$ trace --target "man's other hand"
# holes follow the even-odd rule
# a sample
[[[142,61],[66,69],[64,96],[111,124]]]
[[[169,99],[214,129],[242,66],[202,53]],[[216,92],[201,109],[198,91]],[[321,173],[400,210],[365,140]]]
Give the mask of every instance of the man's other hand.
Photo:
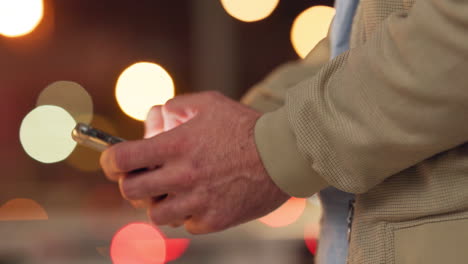
[[[262,216],[274,210],[290,197],[280,190],[272,181],[265,170],[258,154],[254,140],[254,126],[261,114],[216,92],[206,92],[197,94],[179,96],[169,101],[163,106],[156,106],[150,111],[146,125],[146,139],[120,143],[108,149],[101,157],[101,164],[106,175],[111,180],[119,182],[122,195],[128,200],[153,200],[147,214],[155,224],[176,226],[184,223],[186,228],[190,233],[199,234],[220,231]],[[165,194],[169,195],[163,200],[151,199]]]

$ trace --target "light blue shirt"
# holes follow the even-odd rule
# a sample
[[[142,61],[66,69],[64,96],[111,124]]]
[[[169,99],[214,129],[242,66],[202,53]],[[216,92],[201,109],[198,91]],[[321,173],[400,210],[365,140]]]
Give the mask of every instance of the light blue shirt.
[[[322,204],[323,212],[321,222],[321,226],[320,237],[316,259],[316,263],[321,264],[345,264],[348,252],[348,219],[350,203],[354,198],[353,194],[343,192],[333,187],[329,187],[321,191],[319,195]],[[359,0],[335,0],[335,5],[336,13],[331,30],[331,59],[339,55],[349,49],[349,42],[352,23]]]

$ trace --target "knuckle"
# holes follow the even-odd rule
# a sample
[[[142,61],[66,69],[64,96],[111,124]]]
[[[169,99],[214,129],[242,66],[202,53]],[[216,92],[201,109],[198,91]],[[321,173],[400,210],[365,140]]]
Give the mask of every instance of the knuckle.
[[[207,99],[212,100],[220,97],[223,95],[218,91],[207,91],[203,94]]]
[[[207,218],[205,225],[206,225],[206,229],[211,233],[212,232],[216,232],[221,231],[227,228],[227,227],[223,222],[213,218],[209,218],[208,220]]]
[[[126,166],[126,152],[122,150],[120,146],[116,145],[117,146],[113,146],[105,151],[101,157],[101,164],[103,168],[109,170],[107,171],[122,172],[126,172],[125,168]]]
[[[189,224],[184,225],[187,232],[193,235],[199,235],[208,233],[202,225],[199,224],[201,223],[193,223],[193,222]]]
[[[151,112],[157,112],[161,111],[161,105],[155,105],[151,107],[149,111],[149,112],[153,113]]]
[[[103,152],[100,157],[100,164],[104,171],[106,172],[110,171],[111,164],[112,164],[111,160],[113,160],[112,156],[114,155],[112,148],[110,149],[108,149]]]
[[[174,147],[179,150],[186,152],[190,147],[191,145],[190,137],[186,136],[181,136],[187,131],[182,131],[183,133],[178,134],[176,140],[174,140]]]
[[[186,168],[180,170],[178,177],[179,177],[179,181],[181,185],[182,186],[186,188],[193,187],[196,178],[196,171],[190,168]]]
[[[227,228],[227,227],[224,223],[220,222],[215,219],[211,218],[204,218],[196,222],[192,222],[190,225],[186,225],[186,229],[189,233],[197,235],[198,234],[206,234],[221,231]]]
[[[204,205],[207,204],[202,202],[203,200],[197,197],[199,196],[192,192],[184,201],[185,207],[188,209],[186,210],[192,214],[199,212],[201,212],[206,211]]]
[[[168,110],[174,109],[173,108],[176,103],[176,99],[177,101],[176,97],[169,99],[164,105],[164,107]]]
[[[100,161],[99,159],[100,165],[105,175],[109,180],[113,181],[117,181],[120,176],[121,176],[115,168],[114,161],[114,155],[113,150],[109,149],[110,150],[106,150],[100,157]]]
[[[172,156],[180,156],[187,152],[188,148],[187,147],[186,140],[183,139],[183,137],[171,137],[173,138],[168,138],[168,140],[162,144],[159,144],[158,147],[161,152]]]
[[[119,171],[123,172],[127,172],[128,170],[128,153],[122,148],[118,146],[115,146],[114,151],[113,159],[115,168]]]
[[[199,235],[204,233],[202,232],[200,232],[198,228],[194,228],[193,226],[189,226],[185,227],[186,230],[189,234],[194,235]]]
[[[174,228],[177,228],[183,225],[183,223],[179,222],[173,222],[168,225]]]
[[[132,186],[130,185],[128,180],[124,178],[120,183],[120,191],[122,195],[125,199],[130,200],[136,199],[136,198],[132,189]]]
[[[148,209],[148,216],[150,219],[150,221],[157,225],[162,225],[167,224],[166,220],[165,219],[164,214],[161,209],[162,208],[157,208],[154,206],[153,206]]]
[[[198,172],[198,171],[203,169],[202,161],[203,162],[200,158],[195,157],[190,160],[190,171]]]
[[[142,182],[142,189],[141,191],[145,197],[152,197],[154,196],[159,195],[158,192],[160,185],[159,187],[158,182],[155,181],[148,177],[147,178],[146,180]]]
[[[170,144],[168,144],[168,146],[170,153],[179,154],[184,152],[185,151],[186,151],[185,145],[183,139],[182,141],[176,140],[175,140]]]

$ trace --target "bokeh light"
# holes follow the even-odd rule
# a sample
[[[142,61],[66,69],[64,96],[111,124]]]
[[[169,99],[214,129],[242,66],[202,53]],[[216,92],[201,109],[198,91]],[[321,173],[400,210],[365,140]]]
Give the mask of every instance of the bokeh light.
[[[169,262],[177,259],[180,258],[187,249],[191,240],[187,239],[180,238],[178,239],[167,239],[165,240],[166,244],[166,262]]]
[[[273,227],[282,227],[287,226],[295,222],[303,213],[305,209],[306,203],[306,199],[298,198],[293,198],[290,199],[280,207],[274,211],[267,215],[263,217],[258,219],[259,221],[268,226]]]
[[[77,169],[81,171],[88,172],[92,172],[97,171],[101,169],[99,161],[100,155],[101,153],[95,150],[85,146],[78,145],[70,156],[66,159],[66,163]],[[106,118],[100,115],[94,115],[93,120],[91,126],[108,133],[114,136],[118,136],[117,131],[111,122]]]
[[[128,67],[120,76],[117,82],[116,89],[116,98],[118,103],[121,108],[128,116],[141,121],[146,119],[146,115],[152,106],[164,104],[168,100],[174,97],[175,92],[173,80],[167,71],[157,64],[146,62],[139,62]]]
[[[268,18],[278,5],[279,0],[221,0],[222,5],[228,14],[237,19],[241,21],[248,22],[253,22]]]
[[[43,220],[48,220],[48,215],[44,208],[40,204],[33,200],[29,199],[14,199],[7,202],[2,206],[0,208],[0,221],[20,221]]]
[[[112,241],[110,252],[111,257],[114,264],[160,264],[165,263],[166,255],[166,246],[164,237],[156,227],[145,223],[131,223],[117,232]]]
[[[35,29],[42,19],[44,14],[44,5],[43,0],[0,0],[0,34],[9,37],[17,37],[25,35],[31,32]]]
[[[20,140],[23,147],[27,154],[34,159],[40,162],[47,163],[53,163],[61,161],[65,159],[71,154],[77,143],[71,138],[71,132],[77,123],[70,114],[61,107],[48,105],[44,105],[36,108],[29,113],[22,121],[20,129]]]
[[[47,105],[53,105],[61,107],[71,114],[77,122],[86,123],[86,124],[90,123],[93,117],[93,102],[89,93],[78,83],[70,81],[57,81],[46,87],[41,93],[38,98],[36,106]]]
[[[297,53],[301,58],[305,58],[310,51],[327,35],[330,24],[335,14],[335,9],[327,6],[314,6],[302,12],[294,21],[291,31],[291,41],[294,48]]]
[[[317,251],[320,226],[319,223],[312,223],[308,225],[307,225],[304,230],[304,240],[307,247],[310,252],[314,255],[315,255]]]

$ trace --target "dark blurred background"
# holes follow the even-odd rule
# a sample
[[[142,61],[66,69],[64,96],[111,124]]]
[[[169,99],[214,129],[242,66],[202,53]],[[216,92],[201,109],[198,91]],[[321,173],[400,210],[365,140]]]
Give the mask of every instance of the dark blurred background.
[[[251,86],[260,81],[277,66],[299,58],[291,45],[290,32],[293,21],[304,10],[315,5],[333,6],[333,1],[317,0],[280,1],[279,5],[269,18],[253,23],[242,22],[228,15],[218,0],[179,0],[173,1],[151,0],[128,1],[120,0],[45,0],[44,18],[36,29],[28,35],[16,38],[0,37],[0,138],[1,142],[0,161],[2,172],[0,187],[0,206],[13,199],[24,198],[34,200],[44,208],[48,215],[47,221],[0,221],[0,263],[111,263],[108,252],[112,237],[125,224],[146,220],[145,213],[134,209],[120,198],[117,186],[107,182],[98,167],[98,154],[77,148],[73,161],[54,164],[42,164],[32,159],[24,152],[19,141],[19,130],[23,117],[35,107],[38,95],[50,83],[60,80],[79,82],[91,95],[94,103],[94,114],[99,117],[93,122],[106,123],[118,135],[127,139],[141,138],[143,131],[142,123],[125,115],[116,103],[114,94],[116,81],[122,71],[135,62],[148,61],[160,64],[171,74],[178,94],[207,90],[218,90],[235,99],[239,99]],[[313,199],[307,205],[305,215],[292,227],[275,229],[256,223],[210,236],[193,237],[180,230],[162,228],[168,237],[191,239],[187,251],[174,263],[313,263],[313,256],[300,235],[305,224],[318,222],[319,207]],[[87,163],[84,169],[72,165],[80,162]]]

